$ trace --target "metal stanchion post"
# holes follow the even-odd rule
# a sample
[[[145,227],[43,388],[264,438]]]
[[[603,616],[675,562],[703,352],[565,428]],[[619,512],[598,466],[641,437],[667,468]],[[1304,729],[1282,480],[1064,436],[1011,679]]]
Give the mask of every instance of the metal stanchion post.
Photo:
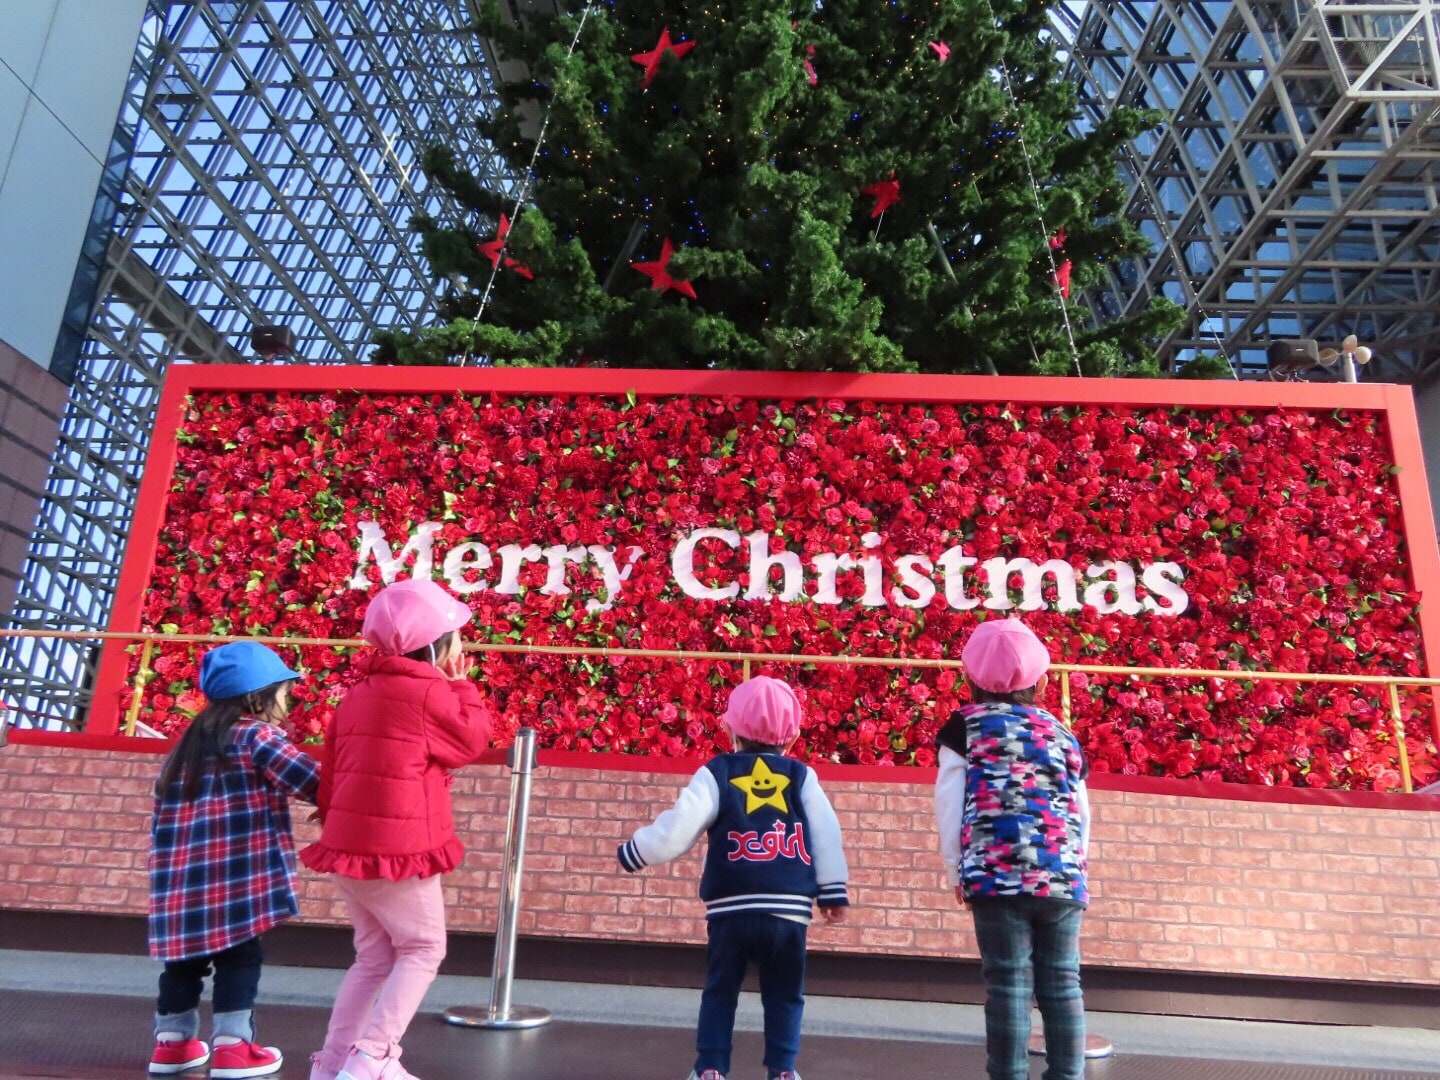
[[[489,1006],[460,1006],[447,1009],[443,1014],[444,1021],[459,1026],[502,1029],[534,1028],[547,1023],[553,1018],[551,1012],[540,1007],[512,1004],[511,995],[516,947],[516,936],[528,815],[531,775],[534,767],[536,734],[532,728],[521,728],[517,733],[511,752],[511,782],[509,815],[502,871],[504,876],[494,949],[491,998]]]

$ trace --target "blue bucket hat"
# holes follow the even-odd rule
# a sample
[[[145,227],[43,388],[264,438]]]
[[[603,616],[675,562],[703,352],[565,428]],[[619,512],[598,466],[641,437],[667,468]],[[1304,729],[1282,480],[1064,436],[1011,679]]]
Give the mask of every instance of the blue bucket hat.
[[[240,641],[228,643],[212,650],[203,657],[200,668],[200,689],[206,697],[212,699],[240,697],[251,692],[283,682],[302,678],[300,673],[289,668],[274,651],[256,642]]]

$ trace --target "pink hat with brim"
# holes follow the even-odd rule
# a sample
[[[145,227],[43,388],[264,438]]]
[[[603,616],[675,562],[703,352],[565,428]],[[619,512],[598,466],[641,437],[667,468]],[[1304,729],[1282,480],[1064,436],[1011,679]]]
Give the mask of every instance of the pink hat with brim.
[[[431,644],[450,631],[461,629],[471,621],[472,610],[431,580],[404,580],[387,586],[371,600],[365,615],[362,631],[362,637],[387,655],[404,655]]]
[[[797,737],[801,727],[802,707],[793,689],[783,681],[765,676],[757,676],[740,684],[731,693],[726,710],[721,719],[737,737],[768,746],[786,746]]]
[[[1025,624],[1015,619],[1000,619],[981,623],[973,632],[962,650],[961,659],[966,673],[975,686],[983,690],[996,693],[1008,693],[1033,687],[1047,671],[1051,662],[1047,648]]]

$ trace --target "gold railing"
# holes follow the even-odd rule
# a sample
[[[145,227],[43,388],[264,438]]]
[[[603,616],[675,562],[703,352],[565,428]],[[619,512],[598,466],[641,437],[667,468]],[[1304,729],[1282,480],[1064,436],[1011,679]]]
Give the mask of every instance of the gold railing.
[[[1054,663],[1050,669],[1058,675],[1062,718],[1068,725],[1072,718],[1071,678],[1075,674],[1151,678],[1214,679],[1230,681],[1270,681],[1383,687],[1387,696],[1404,792],[1413,791],[1404,719],[1399,692],[1401,687],[1440,687],[1440,678],[1347,674],[1246,671]],[[740,662],[744,678],[749,678],[752,663],[833,664],[894,667],[904,669],[963,669],[959,660],[725,651],[638,649],[596,647],[466,643],[465,651],[497,654]],[[154,674],[151,664],[157,642],[180,644],[217,644],[245,640],[271,646],[353,648],[365,646],[362,639],[108,632],[71,632],[0,629],[0,638],[39,638],[53,640],[114,640],[141,643],[139,664],[131,683],[134,692],[122,727],[127,737],[135,734],[144,688]],[[1440,746],[1440,710],[1431,714],[1436,740]]]

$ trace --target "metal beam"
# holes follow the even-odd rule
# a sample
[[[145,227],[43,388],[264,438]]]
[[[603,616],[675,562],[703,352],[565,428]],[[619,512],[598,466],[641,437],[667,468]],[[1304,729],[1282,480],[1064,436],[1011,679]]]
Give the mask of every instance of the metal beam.
[[[423,182],[418,159],[432,139],[456,146],[464,162],[500,189],[512,183],[497,155],[477,140],[476,119],[497,104],[490,75],[471,33],[469,0],[156,0],[137,46],[121,118],[136,146],[122,187],[122,209],[109,240],[96,308],[62,424],[62,433],[11,622],[20,627],[83,629],[106,627],[161,383],[169,364],[179,358],[244,362],[250,326],[262,322],[288,325],[297,337],[297,357],[312,363],[361,362],[376,330],[423,325],[432,315],[440,292],[407,225],[415,213],[451,220],[463,212]],[[64,643],[0,643],[0,695],[25,718],[69,721],[84,715],[90,650]]]
[[[1055,28],[1068,44],[1068,60],[1085,116],[1100,116],[1118,104],[1143,104],[1165,110],[1170,120],[1159,132],[1140,136],[1124,149],[1123,161],[1135,184],[1126,215],[1156,242],[1152,254],[1111,269],[1108,286],[1088,298],[1096,311],[1136,312],[1157,294],[1186,305],[1190,320],[1162,344],[1162,359],[1173,366],[1200,348],[1253,355],[1248,346],[1276,336],[1342,335],[1352,329],[1379,343],[1380,359],[1368,369],[1380,378],[1409,378],[1440,363],[1440,322],[1432,287],[1440,245],[1440,20],[1434,0],[1376,3],[1241,0],[1233,4],[1091,2],[1052,9]],[[1262,358],[1246,361],[1250,370],[1264,370]]]

